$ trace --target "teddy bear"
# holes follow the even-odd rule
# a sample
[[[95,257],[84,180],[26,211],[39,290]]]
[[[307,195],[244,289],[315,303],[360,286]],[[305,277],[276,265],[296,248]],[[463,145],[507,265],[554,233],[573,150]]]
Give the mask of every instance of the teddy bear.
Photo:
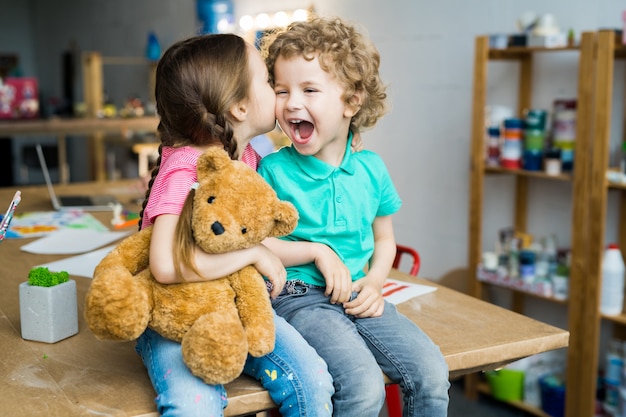
[[[148,227],[122,240],[97,266],[85,300],[85,316],[88,326],[97,338],[102,340],[129,341],[136,339],[149,327],[169,339],[181,342],[183,359],[192,372],[210,384],[226,384],[241,375],[248,354],[258,357],[273,351],[275,334],[273,311],[264,279],[253,266],[247,266],[232,274],[215,280],[164,285],[155,280],[149,270],[149,249],[153,227]],[[199,156],[197,164],[197,182],[190,192],[176,228],[183,235],[181,247],[191,248],[194,244],[209,253],[220,253],[252,247],[268,237],[280,237],[288,234],[297,226],[298,212],[291,203],[279,200],[273,189],[252,169],[242,162],[232,160],[222,148],[213,147]]]

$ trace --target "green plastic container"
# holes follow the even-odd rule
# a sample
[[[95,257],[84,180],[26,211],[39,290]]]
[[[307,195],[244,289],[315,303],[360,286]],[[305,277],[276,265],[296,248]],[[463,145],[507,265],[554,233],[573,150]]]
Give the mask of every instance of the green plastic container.
[[[485,372],[485,375],[490,387],[493,397],[502,401],[523,401],[524,377],[524,372],[522,371],[510,369],[503,369],[496,371],[489,371]]]
[[[543,150],[544,146],[544,142],[545,134],[543,130],[531,130],[527,129],[524,133],[525,141],[524,139],[525,148],[526,150],[539,151]]]

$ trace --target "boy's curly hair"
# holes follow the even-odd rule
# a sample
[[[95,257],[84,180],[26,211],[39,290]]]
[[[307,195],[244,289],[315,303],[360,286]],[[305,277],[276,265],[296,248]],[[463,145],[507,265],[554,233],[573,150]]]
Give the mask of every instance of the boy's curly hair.
[[[348,101],[357,91],[361,92],[363,100],[361,108],[351,121],[351,129],[358,130],[374,126],[378,119],[383,116],[387,109],[386,100],[386,88],[381,81],[379,74],[380,55],[373,43],[349,24],[337,17],[331,18],[312,17],[307,22],[296,22],[267,34],[261,41],[261,50],[268,68],[271,83],[274,83],[274,66],[278,57],[289,58],[301,56],[305,59],[311,60],[318,56],[321,68],[333,75],[344,87],[344,100]]]

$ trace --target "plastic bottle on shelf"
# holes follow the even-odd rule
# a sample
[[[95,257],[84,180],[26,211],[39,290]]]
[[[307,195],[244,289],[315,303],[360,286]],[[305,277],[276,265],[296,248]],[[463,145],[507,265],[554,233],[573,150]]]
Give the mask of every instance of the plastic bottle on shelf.
[[[517,169],[521,168],[522,150],[522,140],[523,120],[516,118],[509,118],[504,120],[503,141],[502,150],[500,158],[502,167],[509,169]]]
[[[622,255],[618,245],[610,243],[604,253],[602,264],[602,279],[601,294],[600,313],[607,315],[617,315],[621,313],[623,308],[624,292],[624,279],[625,267]]]
[[[619,340],[612,340],[606,356],[605,375],[605,400],[604,407],[614,415],[618,410],[620,396],[619,391],[621,383],[621,376],[624,363],[622,344]]]

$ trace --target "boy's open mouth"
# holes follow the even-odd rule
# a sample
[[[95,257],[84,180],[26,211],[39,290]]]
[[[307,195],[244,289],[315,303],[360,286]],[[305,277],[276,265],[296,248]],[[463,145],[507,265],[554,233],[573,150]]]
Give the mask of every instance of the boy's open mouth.
[[[302,120],[294,120],[290,122],[291,136],[294,141],[298,143],[306,143],[311,136],[314,129],[314,125],[310,122]]]

